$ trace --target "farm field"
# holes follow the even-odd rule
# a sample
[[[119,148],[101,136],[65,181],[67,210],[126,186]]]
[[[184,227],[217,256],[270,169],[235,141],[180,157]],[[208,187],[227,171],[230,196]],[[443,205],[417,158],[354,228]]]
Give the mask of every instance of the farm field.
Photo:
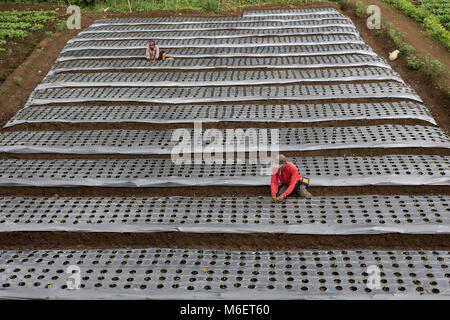
[[[43,9],[39,6],[25,5],[13,7],[17,9],[8,10],[9,6],[0,4],[0,84],[14,71],[42,40],[46,38],[51,38],[54,32],[63,30],[65,27],[65,20],[61,19],[59,10],[51,9]],[[28,10],[21,10],[21,8],[27,8]]]
[[[250,8],[234,16],[132,16],[124,14],[108,17],[90,16],[82,31],[67,37],[45,77],[34,86],[24,102],[4,123],[0,138],[0,294],[1,298],[86,299],[367,299],[449,299],[450,293],[448,266],[450,251],[450,144],[447,99],[432,94],[401,70],[372,47],[362,23],[344,14],[336,4],[324,3],[295,8]],[[273,132],[279,134],[279,149],[310,181],[311,199],[288,198],[284,203],[271,203],[269,188],[270,180],[265,164],[249,162],[250,152],[267,153],[276,139]],[[237,129],[248,133],[248,144],[223,140],[223,148],[231,148],[232,161],[195,162],[200,147],[190,145],[183,151],[191,163],[176,163],[171,155],[178,144],[177,131],[194,140],[200,121],[205,136],[207,132],[219,140]],[[152,64],[144,59],[148,39],[154,39],[169,59]],[[78,291],[68,288],[66,270],[69,265],[83,277]],[[376,288],[368,286],[370,272],[378,267],[382,283]],[[202,137],[201,150],[211,150],[214,141]],[[242,164],[236,160],[238,154],[247,158]]]
[[[447,0],[421,0],[420,2],[420,6],[426,9],[439,18],[440,21],[444,27],[448,30],[450,29],[450,2]]]

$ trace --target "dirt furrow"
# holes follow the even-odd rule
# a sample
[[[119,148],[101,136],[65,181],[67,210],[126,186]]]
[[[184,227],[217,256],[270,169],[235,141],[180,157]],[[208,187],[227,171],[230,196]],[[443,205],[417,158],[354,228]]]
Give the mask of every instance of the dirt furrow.
[[[179,196],[206,197],[236,197],[259,196],[270,196],[270,177],[267,177],[267,186],[251,186],[247,187],[225,186],[218,186],[200,187],[196,186],[188,187],[172,187],[136,188],[114,187],[5,187],[0,187],[0,196],[26,196],[35,197],[39,196],[50,197],[56,196],[75,197],[156,197]],[[450,195],[450,186],[367,186],[345,187],[316,187],[312,186],[307,189],[315,196],[323,196],[327,197],[338,196],[380,195]]]
[[[365,126],[390,125],[400,125],[407,126],[411,125],[434,126],[434,125],[426,121],[415,119],[365,119],[362,125],[361,120],[339,120],[315,122],[254,122],[250,121],[240,121],[202,122],[202,130],[211,129],[262,128],[302,128],[317,127],[315,128],[336,127]],[[48,122],[42,123],[25,123],[2,129],[2,132],[17,131],[59,131],[82,130],[112,130],[116,129],[129,130],[167,130],[181,128],[194,128],[193,122],[181,123],[145,123],[123,122],[100,122],[78,123]]]
[[[172,232],[142,233],[96,233],[74,232],[2,232],[0,236],[0,249],[4,250],[73,249],[131,248],[146,248],[150,247],[171,248],[243,250],[293,250],[310,249],[314,250],[355,249],[371,249],[376,250],[380,249],[419,250],[450,250],[450,235],[443,235],[439,234],[429,235],[400,234],[360,235],[309,235],[275,234],[264,233],[258,234],[232,234],[214,233],[210,234],[194,233]]]

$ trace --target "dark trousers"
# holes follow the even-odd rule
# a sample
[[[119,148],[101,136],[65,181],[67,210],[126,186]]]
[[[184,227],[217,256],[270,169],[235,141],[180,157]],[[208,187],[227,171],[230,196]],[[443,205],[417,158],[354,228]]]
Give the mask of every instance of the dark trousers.
[[[166,51],[161,51],[160,50],[159,55],[157,59],[158,60],[162,60],[163,55],[165,52]]]
[[[308,192],[306,189],[306,185],[302,183],[297,183],[294,188],[291,194],[288,195],[288,197],[291,196],[296,196],[302,198],[306,198],[308,194]],[[283,184],[279,186],[279,191],[278,189],[277,197],[279,197],[281,195],[288,189],[289,185],[288,185]]]

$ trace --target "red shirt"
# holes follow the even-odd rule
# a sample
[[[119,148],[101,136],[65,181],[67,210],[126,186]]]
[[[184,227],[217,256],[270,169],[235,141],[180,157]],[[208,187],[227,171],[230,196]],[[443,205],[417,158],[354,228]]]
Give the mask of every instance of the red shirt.
[[[271,190],[272,196],[276,196],[279,188],[279,180],[282,184],[289,185],[288,189],[283,193],[283,196],[286,197],[292,192],[295,186],[302,178],[298,171],[297,167],[292,162],[287,162],[285,167],[282,171],[278,170],[276,173],[271,176]]]

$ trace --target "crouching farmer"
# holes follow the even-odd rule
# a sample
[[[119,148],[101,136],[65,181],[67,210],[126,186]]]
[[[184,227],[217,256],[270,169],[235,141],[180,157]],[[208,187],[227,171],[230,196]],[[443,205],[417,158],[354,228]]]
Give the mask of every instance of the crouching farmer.
[[[156,62],[156,60],[164,60],[166,59],[166,55],[165,51],[160,50],[158,46],[156,44],[154,40],[150,40],[146,50],[146,59],[152,63]]]
[[[280,154],[278,158],[278,169],[271,177],[271,188],[272,202],[280,201],[284,201],[288,196],[293,195],[298,196],[302,198],[311,197],[312,195],[306,189],[307,183],[307,179],[303,178],[299,173],[297,167],[292,162],[287,162],[285,156]]]

